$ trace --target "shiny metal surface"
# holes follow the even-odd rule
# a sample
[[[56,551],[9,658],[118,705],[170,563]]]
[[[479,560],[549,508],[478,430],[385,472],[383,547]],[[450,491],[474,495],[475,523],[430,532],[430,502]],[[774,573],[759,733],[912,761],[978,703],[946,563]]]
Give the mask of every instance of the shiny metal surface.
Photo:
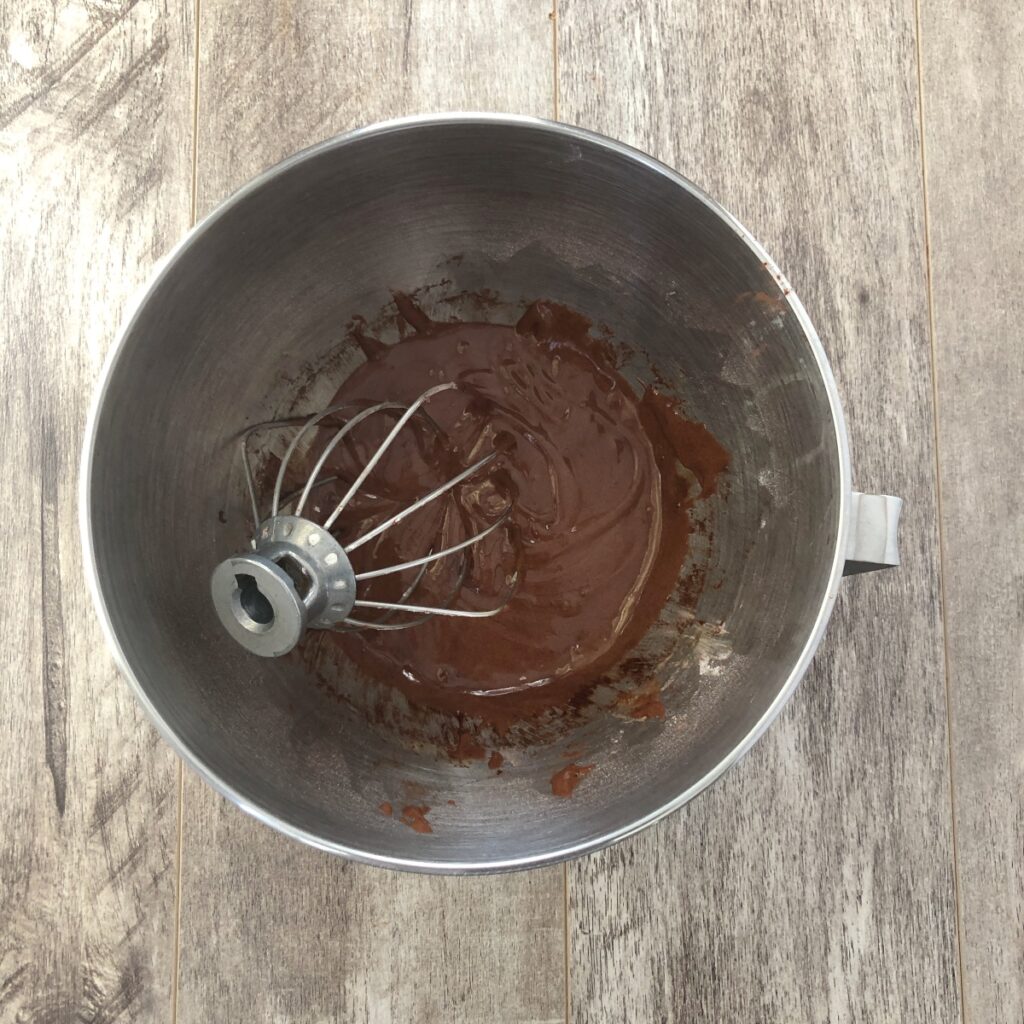
[[[263,821],[318,847],[372,863],[424,871],[489,871],[546,864],[603,846],[651,823],[700,792],[750,747],[788,699],[820,640],[843,570],[851,495],[849,460],[840,405],[825,355],[802,306],[771,259],[737,222],[691,184],[644,154],[580,130],[528,119],[467,115],[393,122],[331,140],[295,156],[248,185],[194,229],[157,271],[111,354],[95,404],[82,463],[82,529],[91,581],[107,633],[123,670],[165,738],[218,790]],[[510,311],[539,296],[579,308],[639,354],[633,376],[642,385],[647,363],[733,454],[727,495],[711,513],[715,540],[708,551],[695,542],[692,558],[710,558],[714,583],[701,597],[698,618],[721,628],[685,631],[663,671],[665,722],[632,722],[605,715],[580,738],[595,768],[571,799],[553,798],[549,782],[565,744],[509,753],[503,776],[415,751],[340,705],[325,702],[292,659],[260,659],[243,652],[218,623],[206,590],[211,567],[244,542],[244,516],[232,536],[218,522],[219,511],[245,506],[243,483],[231,468],[240,427],[293,412],[291,366],[322,363],[349,317],[382,308],[393,288],[410,290],[445,277],[450,296],[484,287],[498,290]],[[419,835],[376,810],[384,795],[410,783],[433,794],[432,835]]]
[[[851,494],[850,509],[850,526],[848,534],[844,575],[852,575],[868,571],[899,566],[898,527],[903,505],[902,499],[889,495],[870,495],[855,491]]]
[[[321,525],[298,516],[276,515],[261,524],[252,543],[253,551],[233,555],[216,565],[211,578],[210,591],[215,610],[228,635],[252,653],[264,657],[282,657],[294,648],[308,628],[331,628],[345,621],[356,600],[356,578],[344,548]]]

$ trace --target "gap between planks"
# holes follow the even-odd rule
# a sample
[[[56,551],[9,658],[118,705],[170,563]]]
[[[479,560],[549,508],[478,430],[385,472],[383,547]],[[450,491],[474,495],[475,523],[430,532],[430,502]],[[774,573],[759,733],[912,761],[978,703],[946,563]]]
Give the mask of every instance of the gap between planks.
[[[951,662],[949,652],[949,629],[946,584],[946,545],[943,512],[940,444],[938,364],[934,302],[925,118],[921,0],[914,0],[914,8],[923,230],[924,234],[926,295],[931,366],[931,381],[933,408],[933,438],[939,573],[939,599],[941,616],[949,789],[950,825],[957,949],[958,983],[962,1024],[968,1024],[968,1013],[965,993],[963,908],[957,828],[955,762],[953,731]]]

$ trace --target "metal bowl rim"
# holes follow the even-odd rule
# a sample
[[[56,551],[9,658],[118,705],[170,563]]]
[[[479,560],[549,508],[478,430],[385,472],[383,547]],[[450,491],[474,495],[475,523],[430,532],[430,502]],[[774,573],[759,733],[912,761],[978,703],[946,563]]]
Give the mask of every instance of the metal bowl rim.
[[[89,412],[82,450],[79,487],[79,520],[86,580],[106,638],[118,667],[161,736],[182,759],[213,788],[245,812],[282,833],[318,849],[364,863],[401,870],[441,874],[480,874],[526,869],[559,863],[604,848],[645,828],[686,804],[709,786],[745,754],[773,722],[798,685],[822,639],[837,596],[843,570],[852,486],[848,437],[837,386],[821,341],[802,303],[776,263],[749,232],[733,215],[681,174],[642,151],[589,130],[541,118],[507,114],[465,112],[397,118],[349,131],[300,150],[247,182],[191,228],[155,266],[147,282],[128,305],[117,336],[106,357]],[[133,669],[115,633],[100,581],[91,527],[91,479],[98,421],[112,376],[144,304],[160,286],[168,272],[222,216],[259,189],[310,158],[380,135],[455,124],[491,126],[538,131],[578,140],[631,160],[644,170],[664,177],[711,209],[754,254],[774,278],[801,327],[827,392],[840,468],[840,508],[831,568],[825,595],[806,642],[779,692],[765,712],[733,750],[696,782],[647,815],[584,841],[525,856],[467,861],[439,860],[426,857],[396,857],[331,841],[281,819],[233,788],[205,765],[201,758],[175,733],[153,705]]]

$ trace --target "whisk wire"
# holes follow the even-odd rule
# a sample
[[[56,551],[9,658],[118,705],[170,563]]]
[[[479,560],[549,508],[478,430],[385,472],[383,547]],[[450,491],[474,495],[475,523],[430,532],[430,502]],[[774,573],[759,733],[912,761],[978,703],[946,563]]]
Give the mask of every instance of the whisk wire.
[[[428,399],[441,392],[454,389],[456,385],[453,381],[429,389],[419,396],[406,410],[369,460],[331,514],[323,524],[324,529],[329,530],[386,452],[405,425]]]
[[[271,510],[271,517],[277,516],[279,511],[281,494],[287,467],[302,438],[319,423],[330,415],[334,415],[351,406],[351,403],[345,403],[331,407],[308,419],[297,432],[288,446],[280,464],[274,487]]]
[[[265,656],[280,656],[293,648],[307,628],[351,630],[395,630],[407,628],[439,615],[465,619],[484,619],[498,614],[509,604],[519,580],[522,552],[513,532],[509,535],[516,552],[516,568],[506,579],[506,591],[498,607],[480,610],[453,607],[466,583],[472,563],[470,548],[509,522],[513,508],[507,508],[497,520],[455,544],[438,549],[437,542],[446,534],[450,515],[461,508],[454,489],[499,457],[493,450],[344,547],[329,531],[406,425],[418,412],[444,442],[444,431],[422,406],[434,395],[457,388],[455,381],[429,388],[408,406],[387,402],[373,404],[346,402],[304,419],[283,419],[254,425],[242,432],[240,444],[244,478],[254,525],[252,553],[232,556],[218,564],[211,578],[211,591],[219,617],[230,634],[251,652]],[[397,420],[324,522],[316,522],[302,515],[314,492],[330,483],[347,485],[338,474],[321,478],[332,452],[358,424],[378,413],[399,413]],[[449,497],[437,534],[426,554],[397,564],[355,573],[348,555],[446,493]],[[248,446],[253,434],[270,428],[296,428],[276,471],[269,519],[261,519],[255,467]],[[318,427],[334,431],[303,485],[282,498],[286,476],[303,439]],[[408,604],[421,585],[430,566],[450,556],[459,556],[459,569],[453,586],[437,604]],[[373,579],[414,570],[415,575],[396,601],[378,601],[358,593],[357,586]],[[357,607],[383,613],[369,621],[348,616]],[[323,421],[350,408],[359,412],[340,423]],[[263,606],[254,605],[246,587],[256,588]]]
[[[434,608],[397,623],[389,622],[399,611],[407,611],[409,607],[405,603],[418,586],[428,568],[424,564],[415,578],[396,603],[397,607],[390,610],[374,621],[359,620],[348,617],[343,621],[342,626],[354,629],[367,629],[383,631],[391,631],[403,629],[428,621],[437,612]],[[462,589],[468,574],[469,566],[468,554],[463,553],[460,560],[460,565],[456,580],[439,607],[448,608],[454,603]]]
[[[355,540],[345,548],[347,555],[352,552],[440,496],[450,491],[459,484],[473,475],[496,458],[498,453],[491,452],[468,468],[369,531]]]
[[[402,605],[395,603],[358,599],[353,603],[357,607],[370,608],[384,610],[399,610],[415,614],[420,613],[466,618],[487,618],[498,614],[507,606],[507,600],[497,607],[484,610],[477,610],[446,608],[433,606]],[[353,620],[347,620],[350,624]]]
[[[303,508],[325,463],[337,445],[360,423],[375,414],[389,410],[404,409],[405,407],[396,403],[381,403],[363,411],[350,419],[336,432],[334,436],[325,447],[314,467],[304,488],[294,514],[301,517]]]
[[[456,544],[438,551],[432,551],[423,557],[387,567],[356,574],[355,578],[357,582],[364,581],[422,566],[426,568],[430,563],[456,553],[478,542],[493,532],[506,522],[512,511],[508,510],[495,522],[483,530]]]

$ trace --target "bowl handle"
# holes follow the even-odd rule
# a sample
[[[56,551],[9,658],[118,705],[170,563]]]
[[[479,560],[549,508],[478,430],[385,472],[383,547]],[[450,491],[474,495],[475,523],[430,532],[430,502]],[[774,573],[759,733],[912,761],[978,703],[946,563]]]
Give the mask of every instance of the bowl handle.
[[[853,491],[851,498],[851,522],[847,543],[844,576],[900,565],[897,531],[903,503],[902,499],[889,495],[875,495]]]

